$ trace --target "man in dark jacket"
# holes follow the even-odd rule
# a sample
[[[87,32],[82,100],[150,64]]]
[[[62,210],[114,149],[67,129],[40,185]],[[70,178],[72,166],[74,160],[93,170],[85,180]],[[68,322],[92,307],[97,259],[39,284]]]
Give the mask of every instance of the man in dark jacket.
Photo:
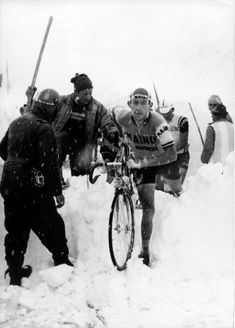
[[[101,152],[105,160],[113,160],[115,157],[115,144],[117,147],[118,141],[118,133],[117,129],[113,123],[110,115],[107,114],[107,110],[102,104],[92,97],[92,93],[93,87],[92,82],[86,74],[77,74],[70,80],[74,85],[74,93],[61,97],[57,117],[53,125],[57,141],[59,157],[59,164],[61,169],[68,153],[70,161],[71,175],[76,176],[87,174],[95,153],[97,145],[97,141],[101,134],[106,140],[106,145],[101,148]]]
[[[29,274],[27,268],[23,267],[24,257],[27,247],[30,231],[31,230],[38,236],[44,246],[51,252],[55,265],[64,264],[72,265],[68,258],[68,250],[64,223],[62,218],[57,211],[54,199],[55,196],[58,208],[64,205],[64,198],[62,191],[59,174],[57,146],[53,130],[51,125],[56,115],[59,94],[53,89],[45,89],[39,94],[32,107],[31,112],[26,113],[13,121],[10,125],[0,144],[0,155],[4,162],[1,184],[1,194],[4,199],[5,222],[5,226],[7,233],[5,239],[5,257],[8,267],[8,271],[10,278],[10,284],[21,285],[21,279]]]

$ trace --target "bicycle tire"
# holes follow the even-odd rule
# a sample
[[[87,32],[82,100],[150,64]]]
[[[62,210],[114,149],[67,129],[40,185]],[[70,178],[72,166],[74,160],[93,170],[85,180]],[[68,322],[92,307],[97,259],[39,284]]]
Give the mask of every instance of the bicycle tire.
[[[115,267],[120,271],[125,270],[127,262],[130,259],[134,244],[135,227],[134,216],[134,208],[132,199],[130,195],[127,190],[118,189],[115,194],[112,204],[109,219],[109,231],[108,235],[109,243],[109,248],[112,262]]]

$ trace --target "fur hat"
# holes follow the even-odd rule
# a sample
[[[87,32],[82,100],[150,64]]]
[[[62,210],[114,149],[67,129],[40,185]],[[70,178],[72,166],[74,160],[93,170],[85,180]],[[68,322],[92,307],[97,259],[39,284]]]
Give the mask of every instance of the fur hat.
[[[75,88],[78,92],[84,90],[93,88],[92,82],[89,77],[85,74],[84,73],[82,74],[76,73],[74,77],[70,80],[74,85]]]

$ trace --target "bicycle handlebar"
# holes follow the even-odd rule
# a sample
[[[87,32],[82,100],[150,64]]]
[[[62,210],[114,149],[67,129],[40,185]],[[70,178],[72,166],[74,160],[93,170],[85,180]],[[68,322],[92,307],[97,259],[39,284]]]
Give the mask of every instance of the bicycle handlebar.
[[[101,175],[96,175],[94,178],[93,175],[94,171],[96,168],[105,166],[105,164],[101,162],[95,162],[97,163],[93,163],[90,168],[89,171],[89,180],[91,184],[94,184],[100,176]]]
[[[94,172],[95,169],[99,167],[104,167],[109,166],[116,167],[114,166],[118,167],[121,167],[123,164],[123,162],[110,162],[104,163],[100,162],[96,162],[92,164],[91,165],[89,171],[89,182],[92,184],[94,184],[100,176],[100,174],[98,175],[93,176]]]

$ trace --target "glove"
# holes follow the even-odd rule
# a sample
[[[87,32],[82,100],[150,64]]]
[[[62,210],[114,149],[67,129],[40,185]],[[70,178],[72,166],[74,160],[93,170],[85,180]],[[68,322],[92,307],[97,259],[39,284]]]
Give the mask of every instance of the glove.
[[[121,177],[117,177],[113,179],[113,184],[115,188],[120,188],[124,186],[124,185],[128,185],[129,183],[130,182],[128,177],[127,176],[123,176]]]
[[[37,89],[38,88],[29,86],[27,89],[25,95],[26,93],[27,98],[33,98],[34,95]]]

